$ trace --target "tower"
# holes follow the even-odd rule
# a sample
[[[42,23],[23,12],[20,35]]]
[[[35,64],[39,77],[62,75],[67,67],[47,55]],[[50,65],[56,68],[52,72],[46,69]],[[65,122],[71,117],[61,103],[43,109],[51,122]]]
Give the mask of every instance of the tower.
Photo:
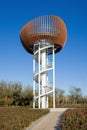
[[[59,52],[63,47],[65,43],[67,34],[66,27],[62,19],[56,16],[50,15],[44,15],[46,16],[41,16],[34,19],[27,23],[22,29],[20,35],[20,37],[22,44],[28,53],[32,54],[34,55],[33,62],[33,108],[35,108],[36,104],[38,104],[38,108],[48,108],[49,106],[49,95],[51,94],[53,98],[53,108],[55,108],[55,53]]]

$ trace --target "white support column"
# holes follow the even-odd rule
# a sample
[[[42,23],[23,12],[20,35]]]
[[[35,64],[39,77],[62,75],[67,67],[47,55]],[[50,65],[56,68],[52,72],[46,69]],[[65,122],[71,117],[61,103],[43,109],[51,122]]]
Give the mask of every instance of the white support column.
[[[48,105],[48,94],[46,97],[46,108],[50,107]]]
[[[46,60],[47,62],[46,58],[47,58],[46,54],[46,50],[43,50],[42,55],[41,59],[42,57],[42,71],[46,70]],[[47,76],[46,78],[46,73],[45,71],[42,75],[42,94],[45,94],[45,90],[47,79],[46,81]],[[42,98],[42,108],[46,108],[46,96],[45,96],[43,97]]]
[[[55,108],[55,53],[54,49],[55,49],[53,44],[53,108]]]
[[[50,107],[48,105],[48,94],[46,97],[46,108]],[[47,76],[47,83],[46,84],[48,88],[48,74]],[[47,60],[47,66],[48,64],[48,58]]]
[[[35,108],[35,80],[33,79],[33,108]],[[33,59],[33,76],[35,74],[35,59]],[[34,78],[34,77],[33,77]]]
[[[38,51],[39,55],[39,58],[38,56],[39,60],[39,67],[38,65],[39,69],[39,76],[38,74],[39,78],[39,95],[38,106],[40,109],[40,42],[39,45],[39,53]]]

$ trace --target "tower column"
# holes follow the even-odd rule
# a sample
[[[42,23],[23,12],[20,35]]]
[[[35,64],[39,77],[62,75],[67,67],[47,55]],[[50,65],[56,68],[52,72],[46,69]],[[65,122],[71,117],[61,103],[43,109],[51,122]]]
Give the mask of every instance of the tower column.
[[[55,108],[55,55],[54,52],[55,54],[54,50],[54,46],[53,48],[53,108]]]
[[[42,77],[42,94],[45,94],[45,90],[47,82],[47,77],[46,72],[43,72]],[[46,63],[47,59],[46,50],[44,50],[41,55],[43,56],[41,56],[42,58],[42,71],[45,71],[46,69]],[[46,108],[46,96],[45,96],[43,97],[42,98],[42,108]]]

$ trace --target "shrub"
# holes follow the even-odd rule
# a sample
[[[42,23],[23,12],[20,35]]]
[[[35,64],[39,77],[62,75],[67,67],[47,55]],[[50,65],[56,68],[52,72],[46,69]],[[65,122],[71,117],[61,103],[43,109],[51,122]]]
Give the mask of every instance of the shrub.
[[[39,118],[45,114],[46,114],[50,111],[48,109],[44,110],[46,109],[31,109],[28,107],[1,107],[0,110],[0,130],[21,130],[25,128],[23,127],[28,127],[31,123],[32,122]]]
[[[64,113],[61,127],[62,129],[63,130],[81,130],[79,129],[84,130],[86,130],[87,128],[87,108],[81,108],[77,109],[69,109]]]

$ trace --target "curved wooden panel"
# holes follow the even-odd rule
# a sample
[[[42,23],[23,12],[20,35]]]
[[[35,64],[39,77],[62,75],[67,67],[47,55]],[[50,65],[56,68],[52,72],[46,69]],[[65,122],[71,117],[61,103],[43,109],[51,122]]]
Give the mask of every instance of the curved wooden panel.
[[[66,26],[65,25],[62,19],[56,16],[51,15],[47,15],[45,16],[41,16],[34,19],[26,24],[22,29],[20,34],[20,38],[22,43],[24,47],[29,53],[33,54],[33,45],[38,41],[40,41],[44,39],[45,40],[52,42],[54,45],[55,43],[56,52],[58,52],[64,45],[66,40],[67,34]]]

